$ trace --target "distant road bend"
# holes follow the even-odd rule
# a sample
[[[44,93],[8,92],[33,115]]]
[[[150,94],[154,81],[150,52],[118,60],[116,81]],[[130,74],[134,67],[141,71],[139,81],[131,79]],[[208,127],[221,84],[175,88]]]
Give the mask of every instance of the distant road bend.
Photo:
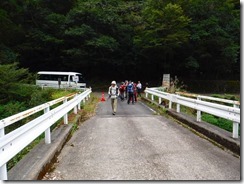
[[[240,180],[240,159],[214,145],[208,141],[194,134],[189,130],[183,127],[177,123],[164,117],[157,115],[148,108],[143,103],[139,102],[134,105],[119,101],[118,104],[118,110],[116,116],[112,115],[110,100],[99,103],[96,115],[84,123],[80,125],[79,129],[64,147],[61,153],[58,157],[58,161],[55,165],[55,169],[51,173],[47,173],[44,179],[69,180]]]

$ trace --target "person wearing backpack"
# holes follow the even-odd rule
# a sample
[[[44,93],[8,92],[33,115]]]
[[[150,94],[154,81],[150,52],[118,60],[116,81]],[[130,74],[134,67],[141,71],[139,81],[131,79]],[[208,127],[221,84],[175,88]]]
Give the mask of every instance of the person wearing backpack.
[[[127,87],[128,97],[127,103],[130,104],[131,99],[132,100],[132,104],[134,104],[134,97],[133,96],[134,92],[133,87],[134,87],[131,81],[129,81],[129,83]]]
[[[142,97],[141,96],[142,85],[140,81],[139,80],[137,84],[136,88],[137,86],[137,90],[138,96]]]
[[[113,113],[111,114],[115,115],[117,110],[117,98],[119,95],[119,91],[118,86],[117,86],[115,81],[112,81],[108,91],[109,96],[111,99],[111,104]]]
[[[124,101],[125,95],[124,95],[126,87],[124,82],[122,82],[119,88],[120,97],[121,101]]]

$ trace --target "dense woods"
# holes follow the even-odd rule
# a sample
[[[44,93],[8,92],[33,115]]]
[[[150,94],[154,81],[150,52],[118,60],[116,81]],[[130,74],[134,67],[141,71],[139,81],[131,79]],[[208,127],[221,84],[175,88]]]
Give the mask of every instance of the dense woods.
[[[71,92],[52,89],[41,90],[36,86],[27,84],[33,84],[36,72],[41,70],[56,71],[72,71],[81,72],[86,79],[89,87],[92,82],[107,89],[110,81],[115,80],[119,82],[123,80],[140,80],[145,88],[145,81],[155,86],[161,83],[163,74],[169,74],[173,77],[177,76],[180,82],[188,80],[188,88],[191,92],[198,88],[202,94],[217,91],[222,93],[231,92],[239,93],[240,67],[240,2],[235,0],[0,0],[0,119],[2,119],[64,95]],[[230,123],[203,113],[203,120],[216,125],[221,124],[226,130],[231,130]],[[29,118],[6,128],[5,134],[28,122]],[[8,170],[16,163],[29,148],[8,163]],[[210,84],[209,81],[216,81],[216,82]]]
[[[34,73],[40,70],[78,71],[84,74],[87,80],[102,79],[109,79],[159,80],[164,73],[169,73],[173,76],[176,75],[183,79],[215,80],[224,79],[239,80],[240,76],[240,2],[235,0],[0,0],[0,65],[19,63],[19,67],[28,69]]]

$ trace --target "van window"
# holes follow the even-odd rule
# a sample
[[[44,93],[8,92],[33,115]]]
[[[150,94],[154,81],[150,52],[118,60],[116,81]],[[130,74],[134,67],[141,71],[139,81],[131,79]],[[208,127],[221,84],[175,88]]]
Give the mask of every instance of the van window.
[[[39,74],[38,79],[39,80],[47,80],[54,81],[58,81],[58,78],[61,78],[61,81],[68,81],[68,75],[58,75],[44,74]]]

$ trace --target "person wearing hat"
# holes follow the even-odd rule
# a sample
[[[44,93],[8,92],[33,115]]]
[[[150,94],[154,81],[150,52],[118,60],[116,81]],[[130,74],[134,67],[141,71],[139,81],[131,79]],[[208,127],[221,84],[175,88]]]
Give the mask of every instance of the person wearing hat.
[[[111,98],[111,102],[113,114],[114,115],[116,114],[117,106],[117,98],[119,95],[119,91],[118,86],[117,86],[115,81],[112,81],[108,91],[109,97]]]

